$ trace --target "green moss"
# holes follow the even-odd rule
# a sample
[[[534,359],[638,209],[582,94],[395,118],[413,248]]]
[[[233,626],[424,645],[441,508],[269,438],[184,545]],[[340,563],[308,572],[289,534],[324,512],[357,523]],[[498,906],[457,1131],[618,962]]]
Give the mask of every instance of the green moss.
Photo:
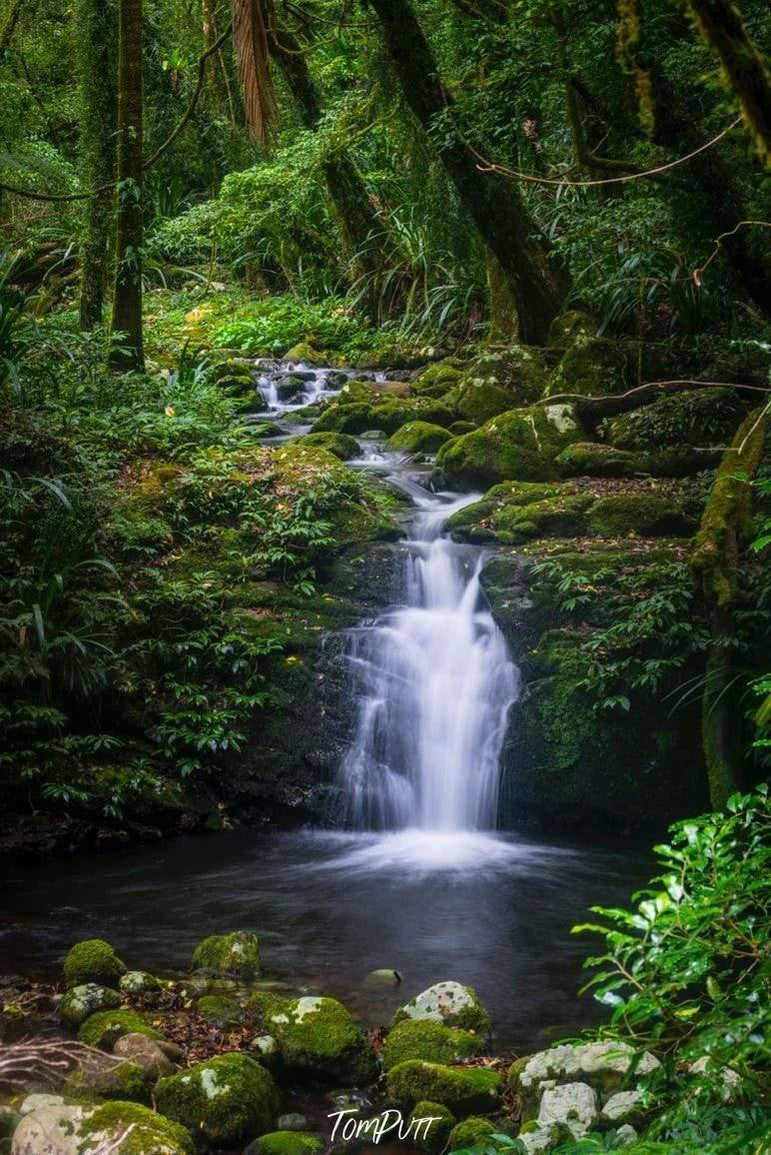
[[[321,414],[313,424],[313,433],[336,432],[351,434],[360,434],[374,427],[371,402],[333,402]]]
[[[588,513],[590,530],[601,535],[621,536],[634,533],[643,536],[673,536],[691,533],[695,527],[693,520],[684,512],[682,502],[678,498],[663,494],[643,492],[612,494],[600,499],[594,503]]]
[[[201,1132],[214,1147],[234,1147],[251,1139],[255,1134],[268,1131],[278,1107],[278,1096],[272,1076],[260,1064],[240,1053],[227,1053],[194,1065],[181,1074],[161,1079],[155,1089],[156,1103],[162,1112],[195,1132]]]
[[[600,443],[579,442],[565,448],[556,460],[560,473],[564,476],[586,475],[600,477],[631,477],[638,473],[645,472],[643,455]]]
[[[316,350],[307,342],[300,342],[287,349],[283,356],[283,359],[290,362],[297,363],[301,362],[314,367],[323,366],[328,363],[323,354]]]
[[[410,1114],[408,1122],[411,1127],[417,1120],[433,1119],[431,1123],[427,1128],[425,1123],[420,1127],[418,1136],[414,1138],[416,1131],[412,1131],[411,1138],[417,1147],[432,1154],[443,1151],[447,1146],[449,1136],[456,1123],[455,1118],[449,1110],[441,1104],[425,1100],[417,1103]]]
[[[374,1056],[365,1034],[356,1024],[348,1010],[336,1000],[323,997],[309,997],[294,999],[280,999],[260,992],[253,996],[249,1006],[261,1016],[264,1030],[278,1039],[284,1064],[291,1069],[308,1072],[347,1085],[365,1084],[373,1079],[376,1069]]]
[[[118,1007],[121,1002],[121,998],[117,991],[91,983],[76,986],[66,992],[59,1005],[59,1014],[62,1021],[72,1027],[78,1027],[93,1014]]]
[[[75,944],[65,957],[63,967],[65,977],[69,985],[92,983],[114,986],[126,969],[124,963],[118,958],[110,944],[100,939],[88,939]]]
[[[111,1050],[118,1038],[130,1033],[139,1033],[155,1039],[163,1039],[162,1034],[150,1025],[145,1017],[131,1010],[121,1008],[120,1010],[99,1012],[91,1016],[81,1025],[78,1035],[79,1040],[85,1044],[105,1050]]]
[[[424,1099],[437,1102],[448,1108],[457,1118],[475,1111],[493,1111],[499,1103],[503,1085],[502,1077],[488,1068],[478,1067],[454,1067],[418,1061],[406,1061],[392,1068],[387,1074],[386,1083],[389,1098],[412,1105]]]
[[[473,364],[467,375],[470,380],[498,387],[508,393],[511,398],[510,406],[526,404],[542,397],[546,381],[548,354],[545,350],[531,346],[514,344],[505,347],[486,350]]]
[[[626,358],[616,343],[605,338],[585,336],[578,336],[565,352],[558,366],[550,376],[545,391],[546,396],[565,394],[578,394],[582,396],[601,396],[621,392],[625,387],[624,374]]]
[[[359,456],[361,449],[355,438],[347,434],[330,432],[324,433],[310,433],[297,439],[297,445],[316,446],[326,450],[343,462]]]
[[[425,397],[409,398],[388,396],[374,403],[371,410],[371,428],[381,429],[390,435],[407,422],[420,421],[447,428],[455,419],[455,412],[443,401]]]
[[[454,436],[461,436],[467,433],[472,432],[477,428],[477,424],[472,421],[454,421],[449,428],[449,432]]]
[[[476,431],[455,439],[441,448],[437,456],[437,464],[448,479],[474,485],[490,485],[507,479],[522,480],[549,480],[558,476],[556,457],[568,444],[581,439],[581,432],[570,406],[560,404],[512,410],[495,417]]]
[[[479,1055],[484,1051],[484,1038],[471,1032],[449,1027],[442,1024],[425,1020],[405,1020],[394,1027],[387,1036],[383,1053],[383,1064],[386,1071],[402,1062],[415,1059],[435,1063],[454,1064]]]
[[[94,1070],[77,1069],[68,1079],[66,1085],[66,1093],[73,1096],[94,1096],[116,1100],[125,1100],[143,1103],[150,1101],[152,1088],[155,1078],[142,1066],[132,1061],[127,1060],[116,1065]]]
[[[411,392],[417,396],[427,396],[435,398],[443,397],[451,388],[461,380],[461,373],[459,369],[445,362],[438,362],[425,369],[411,384]]]
[[[489,1136],[499,1129],[487,1119],[476,1116],[472,1116],[459,1123],[451,1130],[448,1141],[449,1150],[451,1151],[484,1145]]]
[[[196,1005],[196,1012],[208,1021],[219,1026],[225,1026],[239,1021],[241,1008],[237,1000],[224,995],[205,995],[198,999]]]
[[[388,439],[387,448],[391,450],[409,453],[434,453],[446,442],[452,439],[452,433],[440,426],[421,421],[413,421],[402,426]]]
[[[213,974],[223,976],[234,975],[244,979],[252,979],[260,974],[260,963],[259,942],[256,935],[248,932],[236,931],[226,935],[208,937],[200,943],[193,953],[191,961],[191,970],[203,970]]]
[[[320,1136],[305,1132],[283,1131],[275,1131],[262,1135],[248,1146],[248,1155],[309,1155],[313,1152],[320,1151],[324,1144]]]
[[[609,441],[615,446],[631,450],[639,449],[656,451],[669,446],[724,444],[730,440],[745,412],[734,390],[719,388],[705,388],[663,396],[651,404],[603,422],[602,428]]]
[[[121,1101],[103,1103],[81,1124],[80,1133],[83,1137],[102,1135],[113,1141],[130,1128],[129,1132],[117,1147],[109,1148],[117,1155],[193,1155],[194,1147],[190,1133],[184,1127],[145,1107]]]
[[[591,338],[595,336],[597,329],[597,323],[591,315],[581,310],[570,310],[556,316],[550,325],[547,345],[566,348],[581,339]]]
[[[480,378],[472,377],[457,384],[444,398],[445,403],[454,409],[459,418],[482,424],[497,415],[511,409],[517,400],[512,393]]]

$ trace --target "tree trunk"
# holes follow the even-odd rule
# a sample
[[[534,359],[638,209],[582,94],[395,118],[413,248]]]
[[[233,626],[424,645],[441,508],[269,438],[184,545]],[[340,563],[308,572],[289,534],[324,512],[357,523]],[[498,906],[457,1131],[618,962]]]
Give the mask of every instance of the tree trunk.
[[[119,26],[118,131],[117,136],[118,164],[116,264],[111,331],[110,367],[118,371],[142,370],[144,366],[142,320],[142,258],[143,236],[142,192],[143,176],[143,151],[142,0],[119,0]]]
[[[544,344],[550,323],[561,307],[569,284],[567,275],[548,254],[546,243],[532,219],[515,183],[498,173],[481,171],[476,158],[446,117],[452,110],[452,99],[442,86],[433,55],[409,0],[368,0],[378,18],[408,105],[424,129],[431,133],[435,118],[442,116],[442,138],[439,155],[464,207],[475,224],[490,254],[497,259],[516,305],[521,340],[526,343]]]
[[[79,0],[76,12],[82,110],[81,119],[81,149],[84,160],[83,173],[85,187],[95,189],[113,182],[115,161],[115,63],[116,14],[113,0]],[[111,187],[86,201],[84,229],[81,251],[80,296],[80,328],[86,332],[101,324],[107,276],[108,251],[112,224],[114,194]]]
[[[349,153],[342,149],[323,163],[324,177],[339,219],[346,247],[354,260],[356,274],[370,278],[374,283],[371,298],[378,298],[376,281],[386,262],[387,243],[382,224],[371,202],[365,185]],[[322,115],[320,98],[301,45],[288,29],[277,28],[269,37],[271,54],[279,67],[295,102],[303,124],[307,129],[316,130]]]
[[[711,622],[712,644],[707,661],[702,706],[702,739],[712,806],[721,810],[730,794],[742,786],[743,755],[741,737],[741,713],[737,690],[737,673],[733,667],[734,617],[733,612],[739,574],[739,564],[742,546],[751,535],[752,480],[763,458],[766,427],[765,408],[751,412],[737,432],[731,446],[724,454],[703,515],[691,558],[691,566],[701,585]]]
[[[745,121],[753,137],[761,162],[765,165],[771,164],[771,82],[761,54],[747,33],[739,13],[730,0],[689,0],[690,7],[707,42],[720,59],[727,82],[739,101]]]

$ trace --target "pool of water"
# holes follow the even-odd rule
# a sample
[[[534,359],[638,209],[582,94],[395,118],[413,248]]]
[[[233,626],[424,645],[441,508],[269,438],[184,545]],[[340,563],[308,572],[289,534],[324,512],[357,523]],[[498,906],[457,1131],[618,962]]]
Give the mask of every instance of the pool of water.
[[[345,834],[311,832],[265,833],[243,830],[225,834],[189,837],[113,853],[7,865],[0,874],[0,972],[55,977],[63,953],[78,939],[99,935],[113,943],[129,966],[170,974],[185,970],[194,946],[205,936],[235,929],[253,930],[261,937],[264,971],[298,992],[323,993],[340,998],[370,1026],[387,1022],[396,1007],[433,982],[451,979],[474,985],[494,1016],[498,1047],[529,1048],[597,1021],[601,1010],[589,999],[576,997],[583,978],[581,962],[598,944],[589,936],[570,936],[571,924],[585,920],[589,905],[622,903],[649,874],[649,860],[635,852],[542,844],[510,837],[458,832],[401,831],[391,835]],[[369,971],[390,966],[404,976],[399,987],[372,987],[363,982]]]

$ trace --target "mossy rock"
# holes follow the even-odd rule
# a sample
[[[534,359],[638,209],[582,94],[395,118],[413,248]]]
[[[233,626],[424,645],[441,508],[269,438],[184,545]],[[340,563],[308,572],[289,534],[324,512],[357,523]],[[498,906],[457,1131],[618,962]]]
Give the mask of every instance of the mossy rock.
[[[370,402],[341,402],[330,403],[315,421],[312,430],[313,434],[332,432],[352,434],[360,434],[373,427],[372,406]]]
[[[445,362],[437,362],[425,369],[411,384],[411,392],[417,396],[427,396],[435,398],[443,397],[449,390],[461,380],[462,375],[459,369]]]
[[[621,536],[632,534],[643,536],[674,536],[691,534],[695,528],[695,521],[685,513],[681,500],[670,495],[647,492],[611,494],[596,501],[588,511],[589,528],[594,533],[607,536]]]
[[[260,962],[259,941],[256,935],[249,932],[238,931],[223,935],[210,936],[198,945],[193,953],[191,961],[191,971],[201,970],[212,975],[224,977],[233,976],[246,980],[252,979],[260,975]]]
[[[577,394],[583,396],[603,396],[624,391],[626,360],[623,352],[615,342],[606,338],[581,336],[576,338],[564,354],[559,364],[548,380],[544,395]]]
[[[250,999],[249,1007],[260,1015],[265,1031],[278,1040],[284,1065],[290,1070],[304,1072],[345,1085],[362,1085],[372,1081],[376,1072],[375,1057],[364,1032],[355,1022],[349,1011],[335,999],[323,997],[306,997],[286,1000],[259,992]]]
[[[274,1131],[261,1136],[248,1145],[243,1155],[310,1155],[321,1150],[324,1145],[323,1139],[318,1135],[307,1132],[295,1131]]]
[[[134,1011],[127,1009],[99,1012],[85,1020],[79,1029],[78,1037],[81,1042],[99,1049],[110,1051],[118,1039],[124,1035],[134,1033],[143,1034],[151,1038],[161,1040],[164,1036],[150,1024],[146,1018]]]
[[[208,365],[204,372],[204,376],[207,382],[218,383],[224,378],[233,376],[238,377],[246,376],[254,383],[251,365],[247,359],[229,357]]]
[[[590,314],[582,310],[576,309],[564,312],[555,317],[551,323],[548,334],[547,345],[566,348],[574,344],[577,340],[589,339],[597,335],[597,322]]]
[[[279,400],[286,403],[304,392],[307,386],[306,380],[301,377],[290,374],[276,381],[276,393]]]
[[[558,1083],[584,1083],[595,1089],[603,1101],[626,1085],[628,1073],[633,1070],[635,1080],[648,1075],[659,1066],[659,1061],[647,1051],[635,1059],[635,1049],[621,1041],[610,1040],[578,1044],[560,1044],[549,1050],[523,1057],[512,1064],[507,1077],[510,1087],[520,1097],[524,1121],[536,1118],[543,1088]]]
[[[155,1088],[155,1100],[160,1110],[170,1118],[203,1135],[212,1146],[230,1148],[249,1141],[255,1134],[268,1131],[278,1110],[278,1095],[272,1075],[260,1064],[240,1053],[226,1053],[196,1064],[180,1074],[161,1079]]]
[[[160,981],[150,973],[142,971],[127,971],[120,979],[120,990],[126,994],[135,995],[149,995],[158,993],[163,989]]]
[[[238,1022],[241,1015],[241,1008],[239,1003],[236,999],[223,995],[211,994],[200,997],[196,1003],[196,1011],[203,1018],[214,1025],[224,1027]]]
[[[444,403],[452,407],[460,419],[468,420],[480,425],[497,415],[511,409],[518,400],[512,393],[479,378],[465,378],[444,396]]]
[[[135,1062],[128,1060],[122,1062],[92,1069],[81,1069],[70,1075],[64,1088],[68,1095],[81,1098],[87,1096],[144,1103],[150,1103],[152,1090],[156,1079],[147,1069]]]
[[[328,361],[323,354],[314,348],[308,341],[300,342],[294,345],[284,353],[283,359],[292,363],[304,363],[314,367],[318,367],[326,365]]]
[[[443,444],[452,439],[452,434],[446,429],[430,423],[421,421],[414,421],[401,426],[388,440],[386,447],[390,450],[408,453],[421,453],[434,454]]]
[[[376,402],[371,409],[371,428],[381,429],[390,435],[394,433],[406,423],[419,421],[447,428],[455,419],[455,413],[444,400],[437,400],[426,397],[409,398],[387,397]]]
[[[87,1143],[89,1149],[109,1150],[116,1155],[193,1155],[194,1145],[189,1131],[172,1120],[145,1107],[123,1101],[103,1103],[90,1113],[78,1129],[78,1133]],[[121,1134],[126,1136],[117,1142]]]
[[[498,1107],[503,1088],[503,1080],[497,1072],[485,1067],[456,1067],[413,1060],[401,1063],[391,1069],[386,1076],[386,1085],[388,1098],[411,1106],[422,1100],[436,1102],[446,1107],[457,1119],[472,1113],[491,1112]]]
[[[299,438],[296,443],[302,445],[316,446],[326,450],[342,461],[347,461],[360,455],[361,450],[359,444],[354,437],[343,433],[311,433]]]
[[[491,1135],[500,1129],[489,1120],[478,1116],[472,1116],[457,1124],[451,1131],[448,1140],[449,1151],[452,1151],[485,1145]]]
[[[472,503],[459,510],[447,520],[446,529],[455,539],[472,542],[484,542],[498,539],[494,521],[497,514],[504,506],[519,507],[556,497],[560,494],[560,487],[555,484],[528,482],[504,482],[492,487],[480,501]]]
[[[362,370],[380,370],[417,368],[425,364],[427,354],[415,349],[412,345],[402,342],[393,342],[376,350],[371,350],[356,357],[352,361],[352,367]]]
[[[115,990],[92,983],[87,983],[69,989],[62,998],[58,1008],[61,1021],[72,1027],[78,1027],[87,1019],[94,1014],[99,1012],[114,1009],[120,1005],[121,997]]]
[[[697,447],[729,443],[736,429],[745,415],[745,410],[735,391],[722,388],[706,388],[662,396],[651,404],[603,422],[600,428],[612,445],[625,449],[658,451],[662,448],[688,445]]]
[[[602,443],[578,442],[569,446],[557,457],[556,463],[562,476],[629,477],[645,472],[643,455]]]
[[[435,984],[420,993],[397,1010],[393,1017],[392,1028],[405,1021],[416,1021],[431,1022],[475,1032],[484,1038],[492,1033],[492,1022],[486,1009],[472,987],[451,980]]]
[[[126,969],[125,965],[117,956],[112,946],[102,939],[88,939],[75,944],[66,955],[63,966],[64,974],[68,984],[72,986],[91,983],[114,987]]]
[[[527,404],[542,397],[548,374],[548,352],[533,346],[514,344],[500,348],[492,348],[486,351],[475,361],[465,376],[473,382],[494,386],[504,391],[511,397],[510,406]]]
[[[409,1116],[408,1123],[411,1129],[410,1140],[420,1149],[428,1152],[432,1155],[444,1151],[447,1147],[449,1135],[456,1124],[455,1118],[445,1105],[429,1101],[421,1101],[416,1104]],[[415,1126],[418,1121],[431,1119],[431,1123],[424,1123],[416,1130]]]
[[[256,403],[262,402],[259,408],[268,408],[257,388],[255,380],[250,373],[240,373],[238,374],[230,374],[221,376],[217,383],[221,389],[235,395],[241,395],[254,392],[256,395]]]
[[[386,1071],[402,1062],[415,1059],[451,1065],[460,1063],[467,1059],[477,1057],[485,1051],[485,1041],[483,1037],[468,1031],[449,1027],[433,1021],[407,1019],[395,1026],[386,1037],[383,1053],[383,1066]]]
[[[488,486],[504,480],[549,480],[559,475],[556,458],[568,444],[582,440],[582,433],[571,406],[560,404],[509,410],[485,423],[480,429],[453,440],[441,448],[437,456],[437,465],[448,480],[470,485]]]
[[[477,423],[470,421],[455,421],[449,428],[449,432],[454,436],[461,436],[467,433],[472,432],[477,428]]]

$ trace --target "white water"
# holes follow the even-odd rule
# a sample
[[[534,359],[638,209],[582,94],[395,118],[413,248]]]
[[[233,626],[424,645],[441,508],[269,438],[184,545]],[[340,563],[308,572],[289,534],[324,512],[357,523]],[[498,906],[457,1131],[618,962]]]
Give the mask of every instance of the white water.
[[[348,804],[348,824],[359,830],[395,830],[405,832],[389,849],[399,857],[407,850],[447,863],[467,844],[472,858],[490,852],[468,839],[468,833],[495,829],[501,754],[508,710],[518,693],[518,672],[511,661],[504,638],[481,599],[482,551],[453,543],[442,535],[442,525],[451,514],[477,498],[473,495],[432,494],[413,481],[402,477],[398,483],[409,493],[417,507],[410,540],[405,543],[405,604],[388,612],[372,624],[352,631],[348,656],[353,668],[358,714],[355,738],[340,768]]]
[[[285,363],[280,366],[281,372],[277,373],[275,366],[259,368],[256,381],[257,387],[263,396],[271,414],[278,416],[335,395],[339,392],[339,385],[330,387],[327,379],[329,374],[341,372],[330,367],[312,368],[301,362]],[[280,399],[278,378],[282,376],[290,377],[298,373],[309,376],[302,391],[285,400]],[[348,376],[353,376],[352,371],[346,371]]]

